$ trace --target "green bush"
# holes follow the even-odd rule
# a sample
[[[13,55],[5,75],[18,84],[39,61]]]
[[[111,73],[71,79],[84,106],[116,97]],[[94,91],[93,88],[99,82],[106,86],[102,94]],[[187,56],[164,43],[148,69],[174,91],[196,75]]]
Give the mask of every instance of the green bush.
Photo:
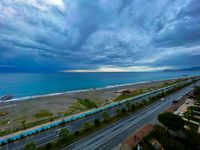
[[[158,118],[159,122],[160,122],[169,129],[175,131],[177,131],[183,128],[184,124],[184,120],[179,116],[169,112],[167,112],[165,113],[159,114]]]

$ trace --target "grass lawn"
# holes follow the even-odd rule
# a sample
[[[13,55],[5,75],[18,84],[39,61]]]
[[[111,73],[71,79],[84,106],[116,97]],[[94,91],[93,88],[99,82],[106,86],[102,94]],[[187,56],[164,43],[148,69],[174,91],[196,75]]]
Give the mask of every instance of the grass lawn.
[[[52,116],[52,112],[51,114],[48,110],[41,110],[41,111],[37,113],[34,115],[36,118],[40,118]]]
[[[96,103],[88,99],[81,99],[77,98],[78,103],[79,103],[84,106],[88,109],[97,108],[98,106]]]

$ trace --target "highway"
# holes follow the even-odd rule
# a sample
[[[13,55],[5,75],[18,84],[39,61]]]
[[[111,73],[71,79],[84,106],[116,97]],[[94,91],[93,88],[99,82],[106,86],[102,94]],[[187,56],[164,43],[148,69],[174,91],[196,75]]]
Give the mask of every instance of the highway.
[[[164,101],[160,101],[153,104],[141,110],[130,117],[128,117],[125,119],[119,121],[110,126],[107,127],[87,137],[68,146],[62,149],[65,150],[110,150],[112,149],[124,140],[129,135],[144,125],[152,121],[158,114],[162,112],[171,105],[173,100],[178,98],[184,95],[190,91],[191,91],[192,87],[188,86],[166,97]]]
[[[85,138],[71,145],[64,149],[84,149],[91,148],[91,145],[95,147],[91,149],[102,149],[100,148],[106,149],[104,148],[109,149],[115,146],[119,143],[126,137],[127,137],[128,133],[132,132],[141,126],[147,123],[157,116],[157,114],[161,112],[171,104],[172,100],[177,98],[183,95],[188,92],[192,89],[190,85],[187,87],[180,90],[180,91],[173,94],[167,97],[166,101],[160,101],[153,104],[139,111],[132,116],[130,118],[130,116],[119,121]],[[23,139],[0,147],[0,150],[7,150],[5,149],[14,150],[21,150],[27,142],[34,141],[35,141],[36,145],[39,146],[45,145],[45,144],[58,138],[58,130],[61,128],[68,128],[70,132],[73,132],[81,128],[84,122],[89,121],[93,124],[93,120],[97,118],[101,120],[102,118],[102,114],[101,112],[69,123],[64,126],[60,126],[38,134]],[[116,108],[113,109],[113,108],[108,111],[113,116]]]

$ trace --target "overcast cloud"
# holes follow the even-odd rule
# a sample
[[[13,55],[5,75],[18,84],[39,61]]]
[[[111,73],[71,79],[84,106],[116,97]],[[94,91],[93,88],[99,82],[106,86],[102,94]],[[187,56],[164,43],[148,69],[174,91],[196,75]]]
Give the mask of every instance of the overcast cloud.
[[[141,67],[147,70],[173,68],[177,68],[197,66],[200,64],[200,5],[199,0],[0,0],[0,69],[6,71],[51,71],[74,70],[103,70],[116,68],[117,71],[118,69],[134,71]]]

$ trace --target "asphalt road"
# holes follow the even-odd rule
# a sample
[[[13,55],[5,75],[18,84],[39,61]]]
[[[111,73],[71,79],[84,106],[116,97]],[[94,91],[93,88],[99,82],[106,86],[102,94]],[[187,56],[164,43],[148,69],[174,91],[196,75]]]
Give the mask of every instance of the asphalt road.
[[[171,105],[172,101],[184,95],[190,91],[192,90],[191,86],[188,86],[166,97],[164,101],[159,101],[136,113],[132,116],[125,119],[121,120],[110,126],[106,127],[106,128],[95,133],[85,138],[70,145],[63,149],[64,150],[110,150],[112,149],[124,140],[129,135],[144,125],[150,122],[155,118],[156,118],[158,114],[162,112]]]
[[[67,149],[87,149],[87,147],[91,148],[91,145],[95,147],[91,149],[102,149],[100,148],[106,149],[104,148],[109,149],[113,147],[119,143],[126,137],[128,133],[132,132],[141,126],[157,116],[157,114],[161,112],[171,104],[172,100],[177,98],[183,95],[191,90],[191,86],[189,86],[185,88],[180,90],[180,91],[175,93],[170,96],[164,101],[157,102],[139,111],[132,116],[130,118],[130,116],[119,121],[99,131],[84,139],[73,144],[66,148]],[[98,118],[98,119],[102,120],[102,112],[100,112],[82,119],[69,123],[64,126],[60,126],[41,133],[23,139],[0,147],[0,150],[21,150],[27,142],[34,141],[38,147],[46,144],[49,142],[53,141],[58,138],[58,132],[60,128],[68,128],[70,132],[73,132],[81,128],[84,123],[85,122],[89,122],[93,123],[94,119]],[[108,110],[108,111],[111,116],[115,114],[115,109],[117,108],[113,108]],[[125,107],[125,105],[121,105],[120,108]]]

